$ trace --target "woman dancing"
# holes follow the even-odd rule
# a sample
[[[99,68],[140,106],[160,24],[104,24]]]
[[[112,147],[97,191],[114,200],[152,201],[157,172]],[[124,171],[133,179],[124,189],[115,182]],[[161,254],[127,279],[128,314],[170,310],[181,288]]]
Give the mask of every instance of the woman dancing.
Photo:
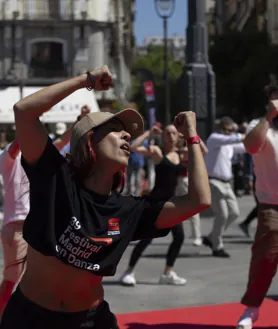
[[[207,173],[198,141],[195,114],[191,112],[177,114],[174,124],[189,142],[189,192],[187,196],[174,197],[168,200],[154,201],[148,197],[136,198],[129,196],[123,196],[116,191],[122,183],[122,177],[128,163],[130,151],[129,140],[143,134],[143,120],[136,111],[128,109],[113,115],[109,113],[90,113],[74,126],[70,144],[70,158],[68,162],[53,145],[38,117],[43,114],[64,98],[81,88],[108,90],[112,82],[107,66],[48,87],[19,101],[14,107],[17,136],[22,153],[22,164],[30,183],[30,211],[25,221],[23,235],[28,244],[27,269],[16,291],[10,299],[4,312],[0,329],[59,329],[63,328],[118,329],[116,318],[110,311],[108,303],[104,301],[102,282],[103,276],[113,276],[120,260],[130,241],[167,235],[170,227],[175,225],[210,205],[210,192]]]
[[[154,188],[150,193],[150,197],[155,200],[168,199],[175,195],[175,191],[177,187],[178,179],[185,172],[187,172],[187,167],[181,163],[181,156],[178,151],[179,133],[174,125],[167,125],[163,132],[163,149],[155,145],[148,147],[142,146],[143,141],[150,136],[151,131],[147,131],[132,144],[132,151],[140,153],[151,158],[155,166],[155,184]],[[182,222],[181,222],[171,228],[173,240],[168,249],[164,271],[160,277],[159,283],[163,284],[182,285],[186,284],[186,279],[180,276],[175,272],[173,270],[174,265],[184,241],[184,231]],[[126,286],[133,286],[136,284],[136,280],[134,270],[136,265],[147,246],[152,242],[151,238],[140,241],[135,247],[131,255],[128,267],[120,279],[121,283]],[[200,139],[197,140],[200,144]]]

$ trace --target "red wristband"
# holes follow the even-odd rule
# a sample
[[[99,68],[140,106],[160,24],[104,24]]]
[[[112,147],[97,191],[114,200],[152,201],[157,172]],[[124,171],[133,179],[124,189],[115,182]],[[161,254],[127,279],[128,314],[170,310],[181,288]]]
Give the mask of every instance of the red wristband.
[[[199,136],[194,136],[189,138],[186,140],[186,141],[188,145],[191,144],[198,144],[202,141],[201,140]]]

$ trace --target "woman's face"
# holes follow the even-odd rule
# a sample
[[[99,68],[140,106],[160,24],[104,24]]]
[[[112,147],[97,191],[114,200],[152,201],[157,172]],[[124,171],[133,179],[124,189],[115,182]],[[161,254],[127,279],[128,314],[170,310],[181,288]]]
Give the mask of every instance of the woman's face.
[[[178,133],[178,137],[177,146],[180,150],[181,149],[185,148],[186,146],[185,140],[183,135],[179,134]]]
[[[97,128],[93,136],[92,140],[93,148],[95,152],[97,161],[97,167],[102,169],[107,168],[113,173],[115,173],[123,170],[128,164],[130,153],[130,134],[126,132],[124,126],[119,120],[115,119]]]
[[[164,132],[164,144],[170,147],[174,147],[176,146],[178,142],[179,136],[178,132],[174,125],[169,125],[165,127]]]

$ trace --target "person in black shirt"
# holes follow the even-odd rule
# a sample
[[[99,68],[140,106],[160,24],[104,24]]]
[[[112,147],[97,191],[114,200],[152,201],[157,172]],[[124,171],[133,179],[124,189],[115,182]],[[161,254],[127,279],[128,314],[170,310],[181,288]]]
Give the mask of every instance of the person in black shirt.
[[[166,200],[175,195],[178,179],[187,168],[181,164],[180,155],[178,151],[178,145],[179,133],[174,125],[167,125],[163,132],[163,148],[156,145],[145,146],[141,143],[153,133],[153,127],[151,131],[147,131],[141,136],[136,139],[130,148],[147,157],[150,157],[155,165],[155,182],[154,187],[150,193],[151,197],[159,200],[163,198]],[[182,247],[184,240],[184,231],[182,222],[171,228],[173,240],[168,249],[166,257],[166,262],[164,271],[159,280],[159,283],[164,284],[182,285],[186,284],[186,279],[180,276],[173,270],[174,265]],[[153,240],[151,238],[139,241],[134,248],[129,261],[128,267],[120,279],[121,283],[126,286],[133,286],[136,284],[135,273],[135,267],[143,253]]]
[[[113,276],[120,260],[130,241],[163,236],[169,233],[169,228],[210,206],[210,192],[206,168],[203,159],[196,130],[196,118],[193,112],[184,112],[177,115],[174,124],[188,142],[189,148],[189,192],[187,196],[174,197],[167,200],[152,200],[149,196],[142,197],[122,196],[118,191],[121,187],[130,152],[129,139],[138,137],[143,131],[143,121],[139,113],[129,108],[114,115],[110,113],[90,113],[78,122],[73,128],[68,162],[53,145],[39,118],[61,100],[80,88],[99,90],[108,90],[113,82],[108,67],[104,67],[43,89],[21,100],[14,105],[14,112],[18,139],[22,153],[22,164],[30,183],[30,211],[25,221],[23,235],[28,244],[27,269],[17,289],[9,301],[2,318],[0,329],[59,329],[63,328],[76,329],[82,328],[95,329],[118,329],[116,318],[110,311],[108,303],[104,301],[104,296],[101,282],[104,276]]]
[[[163,148],[156,145],[151,145],[148,147],[142,145],[143,141],[152,134],[157,134],[160,132],[155,129],[146,132],[135,140],[131,148],[137,152],[151,158],[155,165],[155,185],[149,195],[155,199],[168,199],[175,195],[183,195],[184,193],[177,193],[178,184],[181,177],[187,176],[187,162],[185,163],[183,158],[185,154],[184,149],[179,146],[181,138],[175,126],[172,124],[166,126],[162,134]],[[173,270],[174,266],[183,244],[184,240],[184,232],[183,223],[181,222],[171,228],[173,239],[167,251],[164,271],[159,280],[159,284],[185,285],[187,281],[185,278],[181,277]],[[142,254],[151,243],[152,238],[142,240],[136,244],[132,252],[129,262],[128,267],[120,279],[123,286],[135,286],[136,280],[134,270]],[[206,153],[206,147],[200,139],[200,146],[202,153]],[[188,157],[186,149],[186,161]]]

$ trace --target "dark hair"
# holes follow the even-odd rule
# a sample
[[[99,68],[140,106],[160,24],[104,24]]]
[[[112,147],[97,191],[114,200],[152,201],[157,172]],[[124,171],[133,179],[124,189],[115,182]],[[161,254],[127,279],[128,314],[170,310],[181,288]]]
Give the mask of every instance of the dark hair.
[[[264,92],[267,97],[270,98],[273,93],[278,92],[278,87],[277,83],[272,83],[270,84],[265,86],[264,88]]]
[[[219,125],[222,127],[228,125],[233,125],[234,123],[233,119],[227,116],[225,116],[221,118],[220,119]]]
[[[73,153],[69,155],[68,153],[66,157],[69,163],[70,169],[75,179],[81,184],[86,178],[91,177],[94,173],[94,166],[97,162],[97,158],[92,144],[92,137],[95,131],[91,130],[91,131],[84,135],[79,141],[75,148]],[[113,187],[112,185],[112,190],[122,192],[124,187],[125,181],[125,172],[117,172],[114,176]]]

